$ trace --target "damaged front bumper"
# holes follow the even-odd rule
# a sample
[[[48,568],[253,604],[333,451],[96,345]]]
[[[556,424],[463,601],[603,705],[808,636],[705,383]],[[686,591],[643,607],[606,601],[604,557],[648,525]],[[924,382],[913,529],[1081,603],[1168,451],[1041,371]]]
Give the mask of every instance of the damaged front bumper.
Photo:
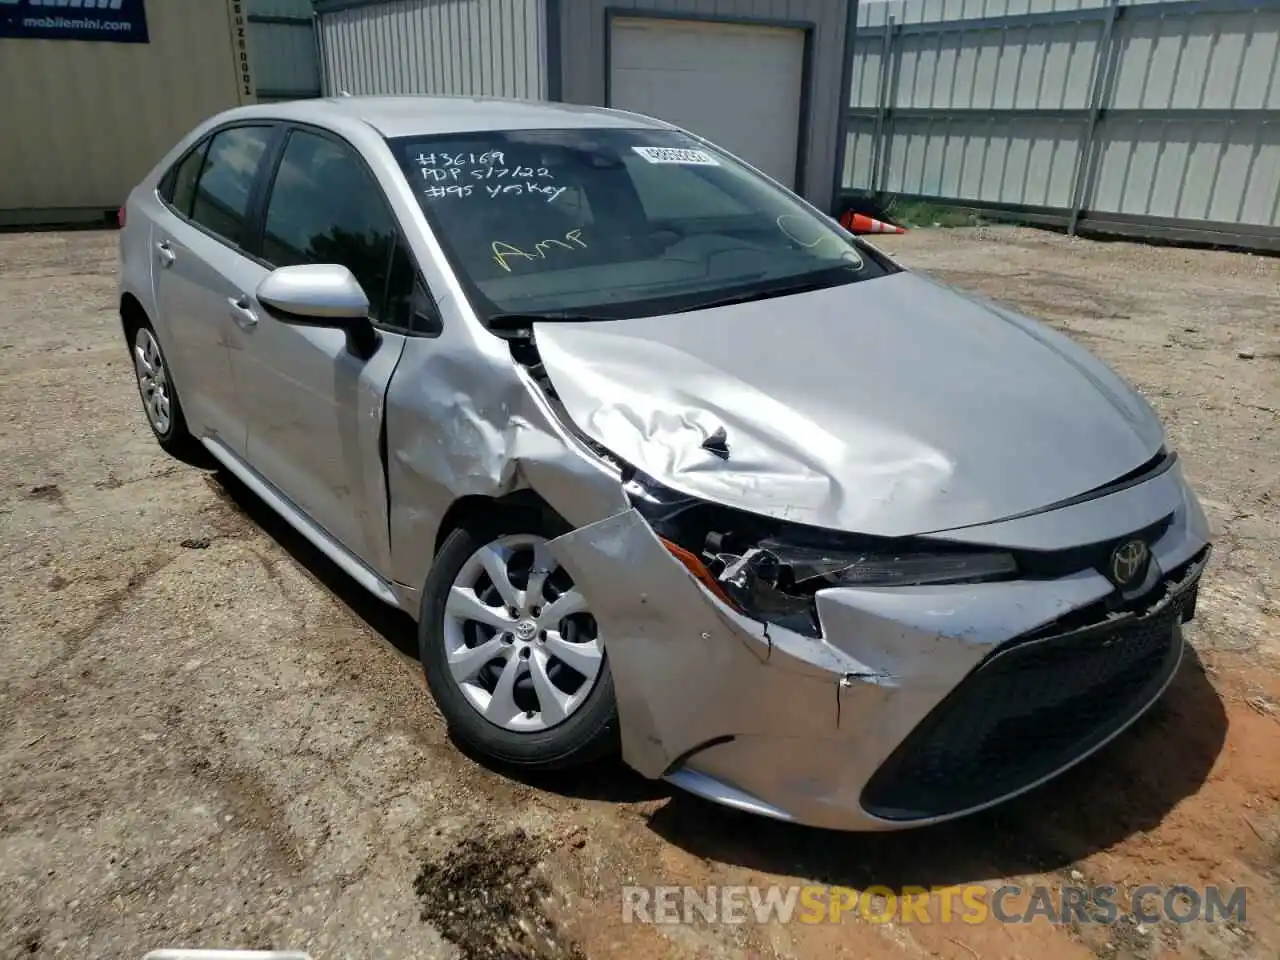
[[[615,684],[625,760],[646,777],[661,778],[720,803],[783,820],[846,830],[883,830],[922,825],[972,813],[1032,788],[1085,758],[1125,729],[1156,700],[1175,674],[1182,655],[1181,621],[1191,616],[1198,581],[1209,554],[1205,517],[1178,478],[1174,518],[1152,546],[1152,571],[1139,598],[1117,607],[1112,584],[1092,568],[1057,578],[932,586],[823,589],[814,595],[821,636],[815,638],[744,616],[700,582],[634,508],[552,540],[550,548],[589,599],[605,640]],[[1073,508],[1078,515],[1110,507],[1096,503]]]

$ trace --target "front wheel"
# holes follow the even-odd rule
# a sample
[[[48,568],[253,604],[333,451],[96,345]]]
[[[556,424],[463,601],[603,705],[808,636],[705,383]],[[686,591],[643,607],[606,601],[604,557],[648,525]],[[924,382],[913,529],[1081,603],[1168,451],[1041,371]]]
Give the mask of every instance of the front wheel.
[[[419,628],[420,654],[430,689],[458,743],[493,760],[530,769],[561,769],[581,765],[616,749],[618,724],[612,680],[599,631],[588,602],[545,547],[551,534],[539,520],[514,515],[504,522],[465,526],[451,533],[438,554],[425,586]]]

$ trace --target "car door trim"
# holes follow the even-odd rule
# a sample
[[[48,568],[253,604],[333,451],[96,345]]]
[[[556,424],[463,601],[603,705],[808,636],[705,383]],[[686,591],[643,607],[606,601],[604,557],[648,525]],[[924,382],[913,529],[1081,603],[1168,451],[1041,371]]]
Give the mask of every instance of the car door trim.
[[[397,608],[401,607],[400,597],[393,586],[358,557],[350,552],[307,516],[284,494],[240,458],[217,437],[200,437],[201,441],[213,457],[322,553],[366,590],[385,603]]]

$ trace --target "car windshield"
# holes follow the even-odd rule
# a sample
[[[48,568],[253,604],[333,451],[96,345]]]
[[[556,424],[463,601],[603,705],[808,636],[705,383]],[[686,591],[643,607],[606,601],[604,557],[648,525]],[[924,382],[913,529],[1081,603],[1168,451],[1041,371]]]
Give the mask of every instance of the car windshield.
[[[678,131],[648,129],[587,129],[490,131],[392,139],[390,143],[430,223],[483,320],[497,324],[514,316],[619,318],[682,312],[725,303],[775,296],[876,278],[896,269],[784,191],[727,156]]]

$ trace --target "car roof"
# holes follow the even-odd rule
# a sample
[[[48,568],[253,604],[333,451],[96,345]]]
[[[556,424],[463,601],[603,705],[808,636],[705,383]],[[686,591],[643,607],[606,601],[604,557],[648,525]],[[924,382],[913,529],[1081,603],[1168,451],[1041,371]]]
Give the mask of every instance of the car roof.
[[[339,96],[241,107],[228,112],[227,119],[256,117],[299,121],[323,126],[354,120],[362,121],[385,137],[506,130],[583,128],[634,128],[669,129],[670,125],[650,117],[624,111],[583,105],[489,97],[437,96]]]

